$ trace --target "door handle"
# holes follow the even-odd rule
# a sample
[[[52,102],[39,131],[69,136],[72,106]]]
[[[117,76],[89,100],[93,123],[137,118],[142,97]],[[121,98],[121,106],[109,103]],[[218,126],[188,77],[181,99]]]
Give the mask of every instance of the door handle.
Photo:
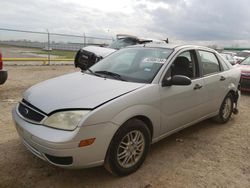
[[[203,86],[199,84],[196,84],[193,89],[196,90],[197,89],[201,89]]]
[[[227,79],[223,76],[221,76],[220,79],[220,81],[223,81]]]

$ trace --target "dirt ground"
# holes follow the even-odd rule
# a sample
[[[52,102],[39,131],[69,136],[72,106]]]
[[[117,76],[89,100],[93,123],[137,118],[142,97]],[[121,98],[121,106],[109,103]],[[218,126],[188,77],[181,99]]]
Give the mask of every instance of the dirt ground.
[[[43,80],[63,74],[76,71],[73,66],[7,66],[9,73],[9,79],[5,84],[0,86],[0,162],[0,187],[39,187],[43,188],[48,187],[58,188],[71,187],[125,187],[134,188],[171,187],[250,187],[250,99],[250,95],[245,94],[241,95],[240,112],[237,116],[233,116],[231,120],[226,124],[221,125],[209,120],[204,121],[169,137],[153,145],[149,154],[145,162],[137,172],[126,177],[118,178],[111,175],[102,167],[78,170],[67,170],[55,167],[39,159],[32,154],[21,144],[13,124],[11,116],[11,110],[22,97],[22,93],[30,86]]]
[[[1,47],[1,51],[4,57],[9,58],[32,58],[43,57],[47,57],[47,55],[45,54],[37,54],[34,52],[39,52],[42,50],[34,48],[17,47],[12,46],[2,45]]]
[[[35,48],[16,47],[12,46],[0,45],[0,50],[2,54],[3,58],[41,58],[46,59],[48,58],[48,54],[39,54],[41,51],[41,49]],[[46,61],[47,62],[41,61],[28,61],[24,60],[26,61],[4,61],[4,64],[7,65],[43,65],[49,63]],[[62,65],[60,64],[66,65],[73,64],[73,62],[71,61],[51,61],[50,64],[53,65]],[[53,55],[49,55],[51,60],[59,58],[63,59],[65,57]]]

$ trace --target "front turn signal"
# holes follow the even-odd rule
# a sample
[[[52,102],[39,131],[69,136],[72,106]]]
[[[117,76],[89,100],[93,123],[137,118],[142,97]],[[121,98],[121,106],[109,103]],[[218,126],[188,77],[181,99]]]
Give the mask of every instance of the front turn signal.
[[[91,138],[89,139],[81,140],[79,144],[79,147],[83,147],[93,144],[95,140],[95,138]]]

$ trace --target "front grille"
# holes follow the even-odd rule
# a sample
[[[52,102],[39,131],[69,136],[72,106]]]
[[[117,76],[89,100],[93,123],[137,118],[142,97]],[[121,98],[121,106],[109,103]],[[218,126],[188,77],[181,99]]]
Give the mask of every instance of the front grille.
[[[29,106],[28,105],[21,102],[20,104],[19,102],[18,111],[24,118],[33,122],[37,122],[38,123],[42,121],[45,117],[45,115],[41,114],[41,113]]]

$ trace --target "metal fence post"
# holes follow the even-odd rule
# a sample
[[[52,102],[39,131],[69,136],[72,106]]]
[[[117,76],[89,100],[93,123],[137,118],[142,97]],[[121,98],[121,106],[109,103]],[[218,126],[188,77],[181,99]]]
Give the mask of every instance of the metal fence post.
[[[86,45],[86,39],[85,32],[83,36],[84,38],[84,48]]]
[[[48,49],[47,48],[48,54],[48,65],[50,65],[50,34],[48,29],[47,28],[48,38],[48,43],[47,47]]]

